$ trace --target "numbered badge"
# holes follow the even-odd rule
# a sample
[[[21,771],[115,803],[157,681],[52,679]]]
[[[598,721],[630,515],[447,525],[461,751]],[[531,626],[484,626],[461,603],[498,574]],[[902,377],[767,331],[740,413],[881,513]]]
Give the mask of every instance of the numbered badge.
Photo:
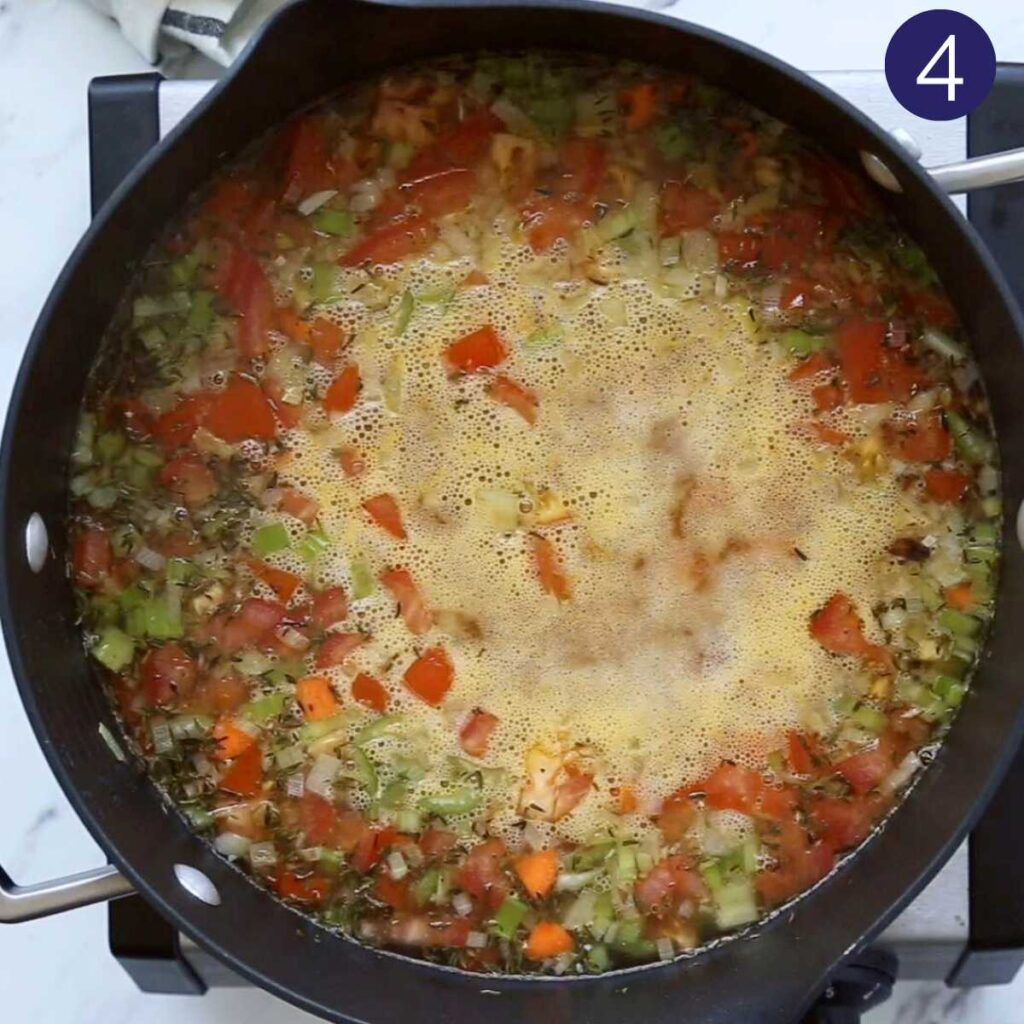
[[[986,32],[972,18],[953,10],[935,9],[915,15],[902,24],[890,41],[885,58],[885,73],[891,91],[902,106],[915,115],[931,120],[950,120],[966,115],[975,109],[989,93],[995,78],[996,60],[993,46]]]

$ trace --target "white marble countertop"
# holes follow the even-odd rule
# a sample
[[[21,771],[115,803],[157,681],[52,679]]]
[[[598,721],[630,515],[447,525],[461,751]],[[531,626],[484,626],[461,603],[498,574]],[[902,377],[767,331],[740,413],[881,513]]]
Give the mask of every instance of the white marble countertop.
[[[0,0],[0,239],[0,409],[5,409],[11,384],[32,323],[65,258],[87,224],[89,204],[86,129],[86,87],[92,76],[149,70],[111,25],[77,0]],[[141,995],[107,952],[105,909],[93,906],[61,917],[0,929],[0,988],[5,1000],[3,1018],[15,1024],[37,1020],[55,1024],[157,1024],[164,1022],[290,1024],[314,1019],[256,990],[219,990],[200,999]],[[887,39],[905,18],[928,6],[916,0],[775,0],[690,0],[669,5],[671,11],[758,45],[799,66],[824,70],[881,68]],[[5,658],[0,657],[0,778],[4,778],[4,826],[0,832],[0,864],[21,883],[95,866],[103,859],[68,806],[45,763],[26,722]],[[1010,987],[962,992],[934,985],[901,984],[892,1002],[867,1016],[866,1024],[939,1024],[1024,1024],[1024,979]],[[1024,61],[1024,6],[1005,0],[945,4],[969,12],[990,33],[1001,61]],[[196,65],[193,74],[209,73],[209,65]]]

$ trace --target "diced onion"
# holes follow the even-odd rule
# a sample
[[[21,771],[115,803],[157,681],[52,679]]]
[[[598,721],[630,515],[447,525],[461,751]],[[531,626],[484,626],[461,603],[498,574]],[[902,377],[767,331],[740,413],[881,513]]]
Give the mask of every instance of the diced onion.
[[[172,752],[175,748],[175,741],[169,723],[163,719],[152,719],[150,727],[154,750],[158,756]]]
[[[546,845],[547,841],[544,835],[533,822],[528,822],[523,829],[522,834],[524,842],[534,850],[542,849]]]
[[[275,755],[275,760],[278,767],[285,770],[292,768],[302,763],[306,757],[306,752],[304,747],[300,744],[296,744],[277,751]]]
[[[880,788],[884,794],[890,795],[901,789],[909,783],[920,767],[922,762],[916,752],[911,752],[905,756],[899,765],[881,784]]]
[[[585,891],[569,907],[563,919],[563,923],[566,928],[574,930],[591,925],[594,919],[597,895],[592,891]]]
[[[458,892],[452,898],[452,905],[457,915],[464,917],[468,916],[473,910],[473,905],[471,897],[467,894],[462,892]]]
[[[665,961],[673,959],[675,952],[673,943],[671,939],[663,936],[656,941],[656,946],[658,954],[660,960]]]
[[[470,931],[466,938],[466,947],[479,949],[485,947],[488,943],[488,938],[485,933],[476,931]]]
[[[122,748],[105,723],[100,722],[98,726],[98,731],[105,744],[118,762],[124,762],[126,758]]]
[[[600,872],[598,868],[590,871],[576,872],[564,872],[559,875],[554,886],[557,892],[575,892],[580,890],[596,877]]]
[[[380,185],[372,179],[365,179],[354,184],[349,204],[349,208],[351,212],[358,214],[370,212],[378,206],[382,197],[382,191]]]
[[[393,850],[387,856],[386,860],[390,874],[397,881],[403,879],[408,873],[408,866],[402,853],[398,850]]]
[[[711,233],[703,229],[695,229],[682,232],[681,252],[684,264],[691,270],[699,272],[713,271],[718,269],[719,263],[719,254],[717,241]]]
[[[147,547],[142,547],[135,555],[135,559],[141,566],[152,571],[158,571],[164,567],[166,563],[166,558],[161,554]]]
[[[305,216],[309,216],[338,194],[336,190],[323,190],[311,194],[301,201],[297,206],[298,212]]]
[[[306,650],[310,644],[310,639],[293,626],[285,626],[278,629],[276,633],[279,640],[291,650],[298,652]]]
[[[288,777],[286,787],[286,792],[289,797],[300,798],[304,795],[305,787],[305,779],[301,773],[296,773]]]
[[[305,789],[327,799],[333,798],[333,783],[341,767],[341,761],[332,755],[324,753],[317,756],[305,780]]]
[[[476,505],[487,525],[494,530],[506,533],[515,531],[520,524],[520,497],[512,492],[494,488],[481,488],[475,495]]]
[[[249,850],[252,844],[250,839],[232,832],[222,832],[213,841],[214,848],[220,853],[226,856],[235,858],[244,856]]]
[[[249,860],[253,870],[258,871],[269,870],[277,864],[277,854],[275,846],[271,840],[251,844],[248,849]]]

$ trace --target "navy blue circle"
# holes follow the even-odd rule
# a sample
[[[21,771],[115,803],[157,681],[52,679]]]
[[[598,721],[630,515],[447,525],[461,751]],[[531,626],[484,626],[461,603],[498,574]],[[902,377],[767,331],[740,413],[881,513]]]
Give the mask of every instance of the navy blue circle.
[[[987,33],[971,17],[952,10],[934,9],[915,15],[902,24],[893,36],[886,51],[885,72],[890,89],[902,106],[916,115],[931,120],[950,120],[969,114],[984,100],[993,85],[996,68],[995,51]],[[917,79],[950,36],[954,37],[955,66],[954,75],[964,81],[954,87],[955,98],[950,101],[946,84],[919,84]],[[948,49],[928,72],[928,78],[950,78]]]

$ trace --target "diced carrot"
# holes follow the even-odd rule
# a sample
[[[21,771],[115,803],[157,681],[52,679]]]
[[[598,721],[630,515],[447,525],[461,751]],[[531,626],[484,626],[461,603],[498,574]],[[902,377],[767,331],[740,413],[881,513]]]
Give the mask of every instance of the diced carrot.
[[[262,753],[259,746],[253,743],[237,756],[221,777],[218,784],[219,789],[242,796],[255,796],[260,790],[263,776],[262,763]]]
[[[364,509],[377,524],[387,532],[399,540],[406,540],[408,537],[397,501],[393,495],[387,494],[379,494],[364,500],[362,504]]]
[[[454,666],[448,653],[442,646],[434,646],[423,652],[406,670],[403,678],[406,686],[410,691],[432,706],[438,706],[444,699],[454,680]]]
[[[507,348],[494,328],[489,324],[449,344],[445,350],[443,358],[450,372],[472,373],[484,368],[490,368],[498,365],[505,360],[508,354]]]
[[[825,444],[839,447],[848,443],[851,439],[849,435],[818,420],[810,420],[805,425],[808,432],[815,439]]]
[[[312,326],[312,322],[301,317],[291,306],[278,308],[275,313],[277,329],[292,340],[308,343]]]
[[[525,854],[515,859],[514,868],[528,894],[535,899],[542,899],[550,893],[558,876],[559,868],[558,852],[552,848]]]
[[[312,323],[309,333],[308,339],[313,351],[315,360],[323,365],[329,366],[347,343],[349,339],[344,330],[332,321],[324,317],[319,317]]]
[[[833,368],[833,363],[824,352],[815,352],[803,359],[789,374],[789,379],[794,382],[811,378]]]
[[[504,374],[497,374],[486,388],[488,396],[512,409],[531,425],[535,423],[537,415],[538,401],[536,394]]]
[[[489,284],[489,278],[478,269],[472,269],[461,282],[464,287],[472,287],[481,286]]]
[[[530,534],[529,543],[538,577],[544,591],[557,597],[559,601],[570,600],[572,593],[570,582],[564,571],[556,550],[548,539],[536,534]]]
[[[527,957],[533,960],[543,960],[551,958],[570,952],[574,949],[574,939],[568,930],[555,922],[543,921],[535,925],[527,940],[525,950]]]
[[[317,518],[320,510],[319,503],[315,498],[306,494],[297,488],[288,487],[281,490],[280,506],[283,511],[299,519],[307,525],[313,524]]]
[[[933,469],[926,471],[924,478],[926,491],[929,496],[938,502],[955,503],[962,501],[971,486],[972,478],[969,474],[953,470]]]
[[[642,83],[630,88],[625,89],[620,92],[620,99],[626,110],[626,117],[625,126],[628,131],[640,131],[649,126],[654,117],[656,96],[656,89],[654,83]]]
[[[616,806],[616,813],[623,815],[628,815],[633,813],[637,810],[639,805],[636,793],[632,786],[625,785],[618,787]]]
[[[359,673],[353,681],[352,686],[352,695],[354,700],[382,714],[386,712],[389,702],[389,693],[378,680],[366,673]]]
[[[408,629],[418,635],[425,633],[432,625],[433,615],[425,603],[422,595],[411,574],[405,568],[393,568],[380,574],[379,580],[392,594],[398,603],[400,612]]]
[[[307,721],[320,721],[334,716],[339,711],[339,703],[327,678],[322,676],[308,676],[297,680],[296,685],[296,698],[302,710]]]
[[[216,723],[212,731],[212,736],[217,745],[211,756],[216,760],[229,760],[237,757],[256,742],[255,736],[243,728],[234,720],[228,717],[221,717]]]
[[[301,578],[292,572],[268,565],[267,563],[255,558],[246,559],[246,565],[254,575],[273,589],[281,602],[287,605],[302,582]]]
[[[358,399],[361,386],[361,379],[359,369],[355,364],[348,364],[334,380],[329,387],[324,397],[323,402],[325,409],[329,412],[346,413],[354,407]]]
[[[945,587],[943,591],[947,604],[956,609],[963,611],[972,608],[975,603],[971,582],[963,582],[958,584]]]
[[[355,477],[360,475],[365,471],[367,467],[365,459],[357,449],[349,446],[345,446],[338,450],[337,454],[343,470],[346,476],[351,477]]]

